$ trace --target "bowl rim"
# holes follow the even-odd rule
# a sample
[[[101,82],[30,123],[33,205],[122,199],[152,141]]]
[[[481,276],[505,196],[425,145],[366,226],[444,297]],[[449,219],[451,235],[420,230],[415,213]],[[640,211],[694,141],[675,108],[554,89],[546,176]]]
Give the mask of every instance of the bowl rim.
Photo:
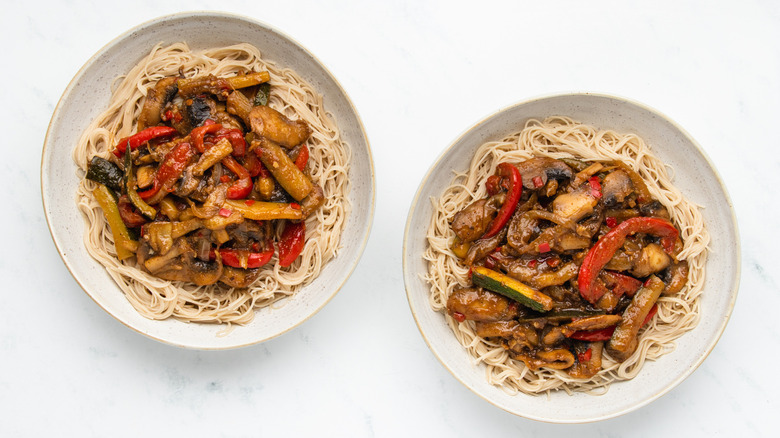
[[[218,11],[199,10],[177,12],[156,17],[142,22],[123,32],[106,43],[84,62],[68,83],[57,102],[47,127],[41,154],[39,183],[41,187],[41,199],[49,234],[66,268],[82,290],[90,299],[115,320],[137,333],[164,344],[185,349],[205,351],[238,349],[262,343],[280,336],[298,327],[318,313],[334,298],[352,276],[362,257],[371,234],[376,206],[376,178],[372,152],[368,135],[358,109],[345,89],[325,63],[294,38],[265,22],[240,14]],[[134,33],[139,32],[166,21],[177,20],[187,20],[194,18],[217,18],[241,21],[264,29],[279,36],[296,46],[316,63],[340,91],[351,112],[354,113],[359,132],[365,144],[370,174],[371,192],[369,210],[365,219],[367,225],[356,252],[356,257],[345,273],[341,282],[320,305],[294,324],[279,332],[241,343],[224,346],[199,346],[170,340],[139,329],[107,308],[90,293],[80,275],[74,270],[57,237],[53,227],[53,220],[48,213],[47,204],[45,162],[51,141],[52,128],[59,116],[62,105],[71,94],[79,80],[97,59]]]
[[[578,91],[543,94],[521,100],[493,111],[465,129],[450,142],[434,160],[421,181],[409,207],[402,246],[402,263],[407,300],[416,325],[427,346],[442,366],[458,381],[472,392],[492,405],[517,416],[546,423],[563,424],[590,423],[614,418],[640,409],[665,395],[685,380],[700,366],[713,350],[723,334],[733,312],[739,290],[741,274],[741,243],[737,218],[729,192],[720,174],[714,164],[701,146],[682,126],[662,112],[650,106],[632,99],[610,93]],[[727,312],[710,343],[705,346],[705,352],[676,378],[655,394],[627,408],[588,419],[558,419],[516,412],[483,394],[465,381],[452,369],[447,364],[435,348],[431,340],[423,329],[418,311],[413,304],[413,281],[408,275],[410,262],[407,247],[411,234],[412,220],[421,200],[423,189],[441,162],[463,139],[468,134],[504,112],[540,101],[562,98],[568,96],[605,98],[627,103],[657,116],[674,127],[687,140],[692,144],[712,171],[725,197],[735,236],[734,249],[735,256],[734,281],[730,288],[731,293],[727,308]],[[529,396],[519,392],[515,397]],[[424,311],[434,311],[429,307]]]

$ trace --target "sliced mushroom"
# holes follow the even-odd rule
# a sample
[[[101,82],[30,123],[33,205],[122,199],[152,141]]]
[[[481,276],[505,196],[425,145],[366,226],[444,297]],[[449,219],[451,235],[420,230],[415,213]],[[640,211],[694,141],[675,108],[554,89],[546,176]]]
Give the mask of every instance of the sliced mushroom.
[[[572,353],[566,349],[555,349],[553,350],[545,350],[537,352],[535,355],[526,355],[524,354],[516,355],[515,359],[522,360],[529,369],[536,370],[543,367],[546,368],[562,370],[570,367],[575,363],[575,359]]]
[[[630,251],[626,251],[623,249],[619,249],[605,266],[604,269],[612,270],[617,271],[626,271],[631,269],[634,265],[635,261],[638,256],[637,252]]]
[[[191,78],[181,79],[178,80],[179,95],[184,99],[204,94],[210,94],[216,96],[220,100],[225,100],[228,96],[232,88],[226,79],[217,77],[209,74]]]
[[[537,157],[515,164],[521,174],[524,187],[530,189],[540,188],[546,185],[549,178],[559,180],[563,180],[572,177],[573,173],[572,169],[562,161],[546,157]],[[535,184],[534,180],[538,181]]]
[[[652,274],[657,273],[667,268],[671,263],[671,259],[669,256],[660,245],[654,243],[646,246],[642,249],[631,270],[630,271],[632,275],[639,278],[646,277]]]
[[[533,235],[541,232],[538,218],[525,214],[537,205],[538,197],[536,193],[532,193],[528,200],[519,206],[511,219],[507,229],[507,243],[512,247],[517,249],[522,248],[527,245]]]
[[[213,116],[216,112],[216,104],[213,99],[203,96],[197,96],[193,98],[185,100],[184,103],[185,113],[191,126],[195,127],[200,126],[208,119],[213,119]]]
[[[156,273],[163,270],[167,265],[171,263],[184,253],[191,252],[194,254],[194,251],[190,248],[185,239],[176,239],[175,244],[169,251],[162,255],[152,256],[150,249],[151,248],[146,241],[140,245],[137,255],[139,262],[150,272],[156,275]]]
[[[626,171],[619,169],[608,174],[604,179],[602,185],[602,191],[604,202],[607,207],[613,207],[623,203],[626,198],[633,190],[633,186],[630,177]]]
[[[545,327],[542,336],[542,344],[549,347],[555,346],[559,344],[565,340],[570,335],[575,331],[565,326],[549,326],[549,325]]]
[[[197,255],[185,238],[179,238],[172,249],[166,254],[145,260],[144,265],[151,273],[160,278],[173,281],[182,281],[192,283],[201,286],[213,284],[217,282],[222,274],[222,267],[221,259],[211,263],[196,258]]]
[[[590,237],[583,236],[567,228],[563,228],[550,243],[552,249],[558,252],[565,252],[579,250],[589,248],[591,245],[591,241]]]
[[[598,199],[593,196],[589,187],[584,185],[575,191],[559,195],[552,201],[552,212],[572,222],[576,222],[588,215],[591,214],[598,203]]]
[[[215,217],[221,209],[227,197],[227,193],[229,188],[229,184],[225,183],[216,187],[208,196],[202,206],[198,206],[188,198],[185,198],[190,205],[192,213],[197,217],[203,219],[209,219]],[[238,217],[233,219],[237,221]]]
[[[220,262],[208,262],[193,258],[187,258],[187,267],[190,271],[189,276],[190,280],[182,280],[185,281],[190,281],[200,286],[210,285],[216,283],[221,278],[223,270],[223,264]]]
[[[148,188],[153,184],[155,176],[155,167],[150,165],[146,165],[144,166],[140,166],[136,171],[136,184],[139,189]]]
[[[507,339],[506,348],[511,352],[519,354],[532,350],[539,346],[539,338],[538,333],[530,324],[518,324],[517,328],[513,331],[511,338]]]
[[[162,110],[163,106],[174,97],[178,89],[176,84],[178,77],[170,76],[172,77],[166,77],[158,81],[153,88],[148,91],[137,123],[137,131],[141,131],[147,127],[154,126],[160,123]]]
[[[223,271],[219,280],[219,281],[231,287],[240,288],[247,288],[259,277],[260,269],[247,269],[235,268],[228,266],[223,266]]]
[[[658,217],[668,219],[672,218],[671,217],[667,209],[657,200],[653,200],[644,204],[640,207],[640,212],[645,216]]]
[[[145,240],[156,254],[164,255],[172,249],[174,242],[172,234],[173,227],[171,222],[153,222],[146,225],[143,239]]]
[[[191,165],[182,172],[182,176],[179,185],[176,187],[175,194],[181,197],[187,197],[191,193],[197,189],[202,179],[197,178],[193,175],[192,168],[195,165]]]
[[[688,261],[682,260],[671,265],[667,270],[664,276],[664,281],[666,286],[663,292],[664,295],[670,295],[679,292],[686,285],[689,270]]]

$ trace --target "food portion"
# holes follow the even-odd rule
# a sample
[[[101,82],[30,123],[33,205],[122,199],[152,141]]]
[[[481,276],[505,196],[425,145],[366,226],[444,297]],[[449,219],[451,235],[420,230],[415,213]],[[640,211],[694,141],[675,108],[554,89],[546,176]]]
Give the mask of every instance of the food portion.
[[[698,210],[675,194],[660,162],[648,160],[646,147],[640,138],[600,130],[563,118],[552,118],[544,122],[530,121],[525,130],[503,141],[481,146],[469,172],[456,180],[440,199],[428,235],[429,282],[433,307],[446,313],[461,343],[488,366],[488,379],[511,390],[533,393],[554,389],[593,391],[606,388],[610,382],[634,376],[645,359],[652,359],[673,347],[672,341],[695,324],[697,316],[696,296],[700,293],[706,237]]]
[[[85,177],[100,185],[95,190],[105,191],[110,185],[117,197],[116,206],[112,197],[101,197],[101,206],[107,217],[116,209],[119,217],[109,221],[120,260],[135,256],[139,267],[157,277],[205,286],[220,282],[230,287],[247,288],[258,277],[260,268],[269,262],[278,247],[280,267],[289,267],[304,248],[305,222],[323,203],[322,189],[314,184],[306,170],[309,154],[305,141],[312,131],[304,120],[293,121],[261,102],[251,103],[270,92],[268,71],[223,78],[208,75],[190,78],[176,76],[160,78],[145,101],[139,119],[139,126],[156,123],[118,141],[107,159],[96,155],[92,157]],[[226,105],[227,100],[246,101],[247,111],[238,111]],[[283,142],[284,148],[269,137]]]
[[[150,318],[176,317],[184,320],[248,323],[254,310],[291,293],[314,279],[325,262],[334,257],[348,204],[346,199],[348,152],[334,124],[322,107],[322,99],[291,70],[282,70],[262,60],[256,48],[245,44],[193,54],[183,43],[164,48],[158,47],[123,79],[107,112],[92,124],[73,154],[78,163],[86,166],[85,179],[80,189],[80,205],[91,224],[85,240],[92,254],[111,270],[133,305]]]
[[[687,283],[688,261],[676,259],[683,244],[666,208],[651,197],[637,175],[621,162],[587,163],[571,159],[566,161],[537,157],[516,163],[500,162],[495,173],[486,180],[488,197],[473,202],[455,214],[452,221],[454,251],[471,269],[471,284],[453,291],[447,302],[448,313],[458,321],[474,320],[477,334],[503,346],[513,359],[521,360],[530,370],[545,367],[563,370],[575,378],[590,378],[601,370],[602,350],[621,362],[636,351],[638,330],[657,308],[656,302],[661,293],[672,294],[679,292]]]

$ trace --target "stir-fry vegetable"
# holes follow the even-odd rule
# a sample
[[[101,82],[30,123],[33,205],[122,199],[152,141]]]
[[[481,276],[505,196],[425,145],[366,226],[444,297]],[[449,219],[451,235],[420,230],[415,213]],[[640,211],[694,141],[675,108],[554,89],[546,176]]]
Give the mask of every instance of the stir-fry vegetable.
[[[299,220],[303,218],[300,206],[294,203],[286,204],[288,203],[268,202],[248,200],[244,201],[226,200],[224,204],[227,209],[240,213],[244,218],[256,220],[271,220],[286,219]]]
[[[132,205],[136,207],[140,212],[150,219],[154,219],[156,217],[157,211],[143,200],[136,191],[136,178],[132,163],[131,154],[125,154],[125,161],[124,159],[125,167],[125,192]]]
[[[490,228],[485,233],[483,238],[489,238],[495,236],[508,222],[515,210],[522,194],[522,178],[517,168],[507,163],[500,163],[497,168],[497,176],[507,179],[508,188],[508,192],[505,200],[495,219],[494,219]]]
[[[224,78],[208,75],[189,78],[173,77],[162,78],[149,92],[138,120],[140,131],[117,141],[110,160],[97,156],[91,158],[86,177],[99,185],[93,192],[104,213],[112,233],[118,259],[125,260],[135,256],[140,267],[161,278],[204,285],[220,282],[232,287],[249,287],[258,276],[258,270],[272,261],[278,247],[278,266],[286,269],[297,259],[305,246],[306,232],[305,219],[324,203],[325,194],[309,177],[310,149],[305,143],[312,130],[307,123],[287,116],[268,106],[271,89],[269,72],[261,71]],[[140,235],[140,240],[132,240],[131,235]]]
[[[281,267],[289,267],[301,253],[305,244],[305,222],[291,222],[287,221],[279,242],[279,261]]]
[[[100,206],[113,235],[115,248],[117,253],[117,259],[124,260],[133,256],[135,251],[138,246],[138,242],[132,239],[128,230],[121,217],[116,203],[109,189],[105,185],[99,184],[93,192],[96,200]]]
[[[675,242],[679,233],[672,223],[665,219],[645,217],[637,217],[626,220],[603,236],[590,250],[583,261],[579,272],[578,283],[579,290],[583,297],[592,303],[600,298],[607,289],[597,287],[596,282],[600,271],[609,261],[623,244],[629,235],[637,233],[644,233],[654,235],[662,238],[661,242],[665,250],[669,253],[673,253]]]
[[[263,140],[259,147],[261,152],[260,159],[265,166],[279,183],[292,197],[298,201],[302,200],[313,190],[313,185],[309,177],[304,174],[278,144],[270,140]]]
[[[270,83],[259,84],[257,92],[254,99],[254,106],[266,105],[268,104],[268,100],[270,97]]]
[[[637,292],[633,300],[623,314],[621,321],[618,325],[606,346],[608,354],[619,361],[623,361],[629,357],[636,349],[638,344],[637,335],[646,318],[650,313],[665,285],[658,277],[652,275],[645,286]]]
[[[86,178],[106,186],[116,191],[121,191],[124,179],[124,174],[118,166],[105,159],[95,155],[90,161],[86,175]]]
[[[114,154],[121,157],[128,148],[132,151],[137,149],[142,145],[154,139],[170,136],[176,134],[177,132],[175,128],[164,126],[156,126],[147,128],[137,134],[121,139],[117,144],[114,150]]]
[[[270,261],[274,253],[274,249],[271,245],[267,250],[259,253],[255,252],[243,252],[232,249],[223,249],[219,250],[224,264],[235,268],[250,269],[260,268]]]
[[[519,281],[495,271],[479,266],[472,268],[472,282],[477,285],[515,300],[537,311],[547,311],[552,309],[553,301],[551,298],[528,286]]]
[[[237,176],[237,181],[232,184],[229,189],[227,195],[228,199],[244,199],[250,194],[253,184],[251,177],[247,169],[237,162],[234,158],[227,156],[222,161],[223,164]]]
[[[155,176],[152,188],[143,192],[138,193],[142,199],[148,199],[156,195],[162,190],[165,192],[170,192],[180,177],[185,168],[188,164],[190,159],[194,154],[189,143],[182,142],[166,155],[164,159],[158,168]]]
[[[485,182],[488,196],[473,201],[452,216],[451,227],[454,235],[450,248],[469,271],[471,284],[454,289],[447,302],[448,313],[458,322],[474,321],[477,334],[506,349],[510,356],[532,369],[544,368],[565,370],[574,378],[589,378],[600,371],[603,353],[618,361],[624,361],[634,353],[642,327],[650,321],[658,308],[657,300],[661,293],[676,293],[684,288],[687,264],[677,259],[681,244],[678,231],[663,206],[649,197],[646,187],[636,181],[637,174],[626,165],[614,162],[594,163],[538,157],[516,163],[503,161]]]

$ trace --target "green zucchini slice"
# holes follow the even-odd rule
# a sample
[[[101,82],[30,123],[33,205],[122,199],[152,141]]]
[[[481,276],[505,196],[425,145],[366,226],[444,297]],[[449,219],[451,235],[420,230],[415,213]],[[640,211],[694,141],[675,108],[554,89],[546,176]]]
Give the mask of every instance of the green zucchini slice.
[[[121,192],[123,184],[123,172],[114,164],[96,155],[92,157],[87,169],[86,178],[106,186],[117,192]]]
[[[518,302],[534,310],[541,312],[545,312],[551,310],[553,306],[553,300],[548,296],[532,288],[513,278],[507,276],[503,274],[481,266],[476,266],[472,268],[472,282],[476,285],[505,296]]]

